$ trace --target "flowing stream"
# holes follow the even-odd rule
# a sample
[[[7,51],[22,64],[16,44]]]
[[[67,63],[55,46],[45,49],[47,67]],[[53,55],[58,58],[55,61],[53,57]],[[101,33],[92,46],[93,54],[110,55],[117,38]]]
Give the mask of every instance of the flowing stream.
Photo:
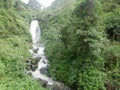
[[[51,80],[53,79],[47,76],[47,69],[49,65],[48,61],[45,55],[45,51],[44,53],[45,48],[44,44],[43,44],[40,42],[38,41],[41,41],[41,32],[38,21],[37,20],[33,20],[30,25],[30,30],[29,30],[32,37],[32,45],[29,50],[32,55],[32,57],[31,57],[26,61],[27,63],[26,69],[26,73],[30,74],[33,78],[39,79],[43,84],[46,84],[46,86],[50,86],[51,88],[51,90],[70,90],[70,88],[66,86],[62,83]]]

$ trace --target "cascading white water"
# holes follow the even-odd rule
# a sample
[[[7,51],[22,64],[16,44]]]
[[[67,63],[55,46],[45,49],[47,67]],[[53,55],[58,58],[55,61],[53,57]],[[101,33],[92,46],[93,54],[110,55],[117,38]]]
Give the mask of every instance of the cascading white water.
[[[40,39],[41,41],[41,31],[39,25],[38,20],[32,20],[31,24],[30,25],[30,30],[29,30],[32,37],[33,46],[35,47],[37,44]]]
[[[41,40],[41,33],[39,25],[37,20],[33,20],[30,25],[30,30],[29,30],[32,37],[32,41],[33,43],[32,48],[29,49],[31,50],[29,50],[32,55],[32,56],[29,60],[25,61],[27,62],[27,66],[30,66],[27,68],[26,66],[26,73],[30,73],[33,77],[42,80],[40,81],[45,81],[45,83],[48,87],[49,85],[51,89],[49,90],[71,90],[70,88],[66,86],[62,83],[54,81],[49,77],[46,75],[47,67],[49,65],[48,62],[47,58],[46,58],[44,50],[45,50],[45,46],[40,42],[38,41]],[[36,65],[37,63],[37,67]]]
[[[45,48],[43,44],[39,43],[39,41],[41,38],[41,33],[39,25],[37,20],[33,20],[30,25],[30,33],[32,37],[33,47],[32,46],[33,49],[30,49],[31,54],[33,55],[32,58],[34,59],[39,58],[38,65],[38,66],[35,70],[35,71],[30,70],[32,71],[30,71],[33,77],[36,78],[43,80],[47,82],[47,84],[52,85],[53,84],[53,80],[45,75],[45,74],[41,72],[42,70],[44,72],[46,69],[48,65],[48,61],[45,56],[44,51]],[[36,48],[36,52],[34,52],[34,48],[35,50]],[[44,69],[44,70],[41,69],[45,68]]]

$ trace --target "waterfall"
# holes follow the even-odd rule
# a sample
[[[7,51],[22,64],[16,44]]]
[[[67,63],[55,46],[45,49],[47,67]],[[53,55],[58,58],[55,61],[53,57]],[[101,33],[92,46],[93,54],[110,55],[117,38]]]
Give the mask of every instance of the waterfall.
[[[40,39],[41,41],[41,31],[39,25],[38,20],[33,20],[30,25],[30,30],[29,30],[32,37],[33,48],[34,47],[37,45],[37,44]]]
[[[32,55],[32,57],[26,62],[30,62],[28,63],[29,65],[31,70],[29,70],[29,71],[34,78],[40,79],[47,82],[47,84],[52,85],[53,83],[52,79],[48,77],[47,77],[46,73],[48,64],[48,61],[45,55],[44,49],[45,51],[45,47],[42,43],[38,42],[41,40],[41,32],[38,21],[37,20],[33,20],[30,25],[30,30],[29,30],[32,37],[32,44],[33,42],[32,48],[29,49],[31,50],[29,50]],[[32,62],[37,62],[35,63]],[[32,61],[33,60],[35,61]]]
[[[32,37],[32,41],[33,45],[32,46],[29,50],[32,55],[33,56],[26,61],[27,64],[26,69],[26,73],[30,74],[33,78],[39,79],[40,81],[44,83],[48,86],[50,86],[51,90],[70,90],[70,88],[66,86],[62,83],[57,82],[52,80],[51,78],[47,76],[47,69],[49,65],[48,61],[45,55],[45,51],[44,53],[45,48],[44,44],[43,44],[40,42],[39,42],[41,39],[41,32],[38,21],[37,20],[33,20],[30,25],[30,29],[29,30]]]

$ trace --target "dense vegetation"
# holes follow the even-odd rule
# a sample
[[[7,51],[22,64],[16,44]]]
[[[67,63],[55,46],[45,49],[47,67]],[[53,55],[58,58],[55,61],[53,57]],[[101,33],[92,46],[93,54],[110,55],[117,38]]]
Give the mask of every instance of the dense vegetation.
[[[28,46],[29,44],[30,43],[26,42],[30,40],[30,37],[28,33],[28,20],[31,18],[25,18],[21,15],[26,15],[23,13],[20,15],[19,11],[22,9],[24,9],[25,4],[18,0],[1,0],[0,3],[0,39],[0,90],[44,90],[39,83],[24,73],[25,64],[25,60],[29,58],[30,55],[28,50],[29,50]],[[16,6],[19,2],[19,7],[18,5]],[[30,14],[29,12],[26,16]],[[27,10],[26,8],[26,12],[27,14]],[[20,7],[21,4],[22,7]],[[11,2],[12,1],[14,2]],[[24,10],[23,11],[24,13]]]
[[[50,75],[55,79],[65,83],[66,84],[75,90],[106,90],[104,89],[111,90],[119,90],[120,88],[120,34],[120,2],[117,0],[99,0],[101,1],[95,0],[68,0],[70,1],[62,0],[56,0],[52,5],[52,6],[43,11],[42,22],[41,24],[46,44],[46,52],[49,59],[51,65],[49,69],[49,75]]]
[[[0,2],[0,7],[2,7],[0,10],[0,49],[1,47],[0,54],[0,90],[44,90],[36,81],[32,79],[24,73],[25,61],[30,56],[28,50],[28,46],[31,39],[28,33],[29,24],[32,19],[38,19],[40,24],[44,41],[46,48],[46,53],[48,58],[51,65],[50,65],[48,74],[55,80],[60,81],[64,83],[74,90],[120,90],[120,1],[118,0],[56,0],[51,6],[40,11],[41,6],[34,0],[30,0],[30,3],[26,5],[19,0],[5,0]]]

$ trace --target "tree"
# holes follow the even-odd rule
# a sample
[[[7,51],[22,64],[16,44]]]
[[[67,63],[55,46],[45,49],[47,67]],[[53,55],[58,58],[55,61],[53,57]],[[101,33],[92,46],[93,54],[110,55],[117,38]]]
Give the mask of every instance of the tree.
[[[52,73],[52,76],[68,85],[72,88],[80,90],[87,90],[87,89],[91,90],[104,89],[103,76],[101,73],[102,73],[104,62],[104,56],[105,48],[104,50],[106,39],[106,37],[103,30],[102,21],[100,15],[101,15],[100,11],[102,11],[101,7],[101,3],[95,0],[83,0],[83,2],[80,2],[72,12],[69,13],[69,15],[64,15],[66,14],[65,11],[68,10],[73,9],[73,7],[72,7],[69,9],[64,8],[59,12],[57,13],[61,13],[62,11],[65,13],[59,14],[55,13],[56,16],[56,14],[58,15],[56,19],[50,21],[50,22],[55,21],[55,28],[56,26],[60,36],[58,40],[59,41],[54,42],[55,47],[52,47],[52,51],[51,49],[47,49],[47,50],[49,53],[48,57],[49,57],[51,65],[50,69],[50,73]],[[52,35],[55,36],[53,32],[52,31]],[[96,79],[99,79],[97,82]],[[53,3],[54,6],[54,4],[56,5],[57,4]],[[70,4],[66,4],[67,6]],[[74,3],[73,6],[75,5]],[[53,55],[54,52],[54,57]]]
[[[113,42],[111,44],[107,38],[106,31],[114,31],[114,33],[118,34],[119,34],[119,1],[115,0],[110,0],[112,1],[107,0],[103,0],[99,1],[95,0],[76,0],[72,1],[72,0],[67,1],[63,0],[57,0],[51,5],[53,6],[49,7],[42,12],[41,18],[39,18],[41,21],[41,29],[42,27],[46,48],[46,52],[51,65],[49,69],[49,73],[54,79],[59,80],[70,86],[72,88],[76,90],[99,90],[99,89],[103,90],[105,89],[104,85],[105,83],[106,89],[110,86],[114,86],[115,84],[118,88],[119,86],[119,74],[119,43]],[[114,34],[115,37],[117,36]]]

